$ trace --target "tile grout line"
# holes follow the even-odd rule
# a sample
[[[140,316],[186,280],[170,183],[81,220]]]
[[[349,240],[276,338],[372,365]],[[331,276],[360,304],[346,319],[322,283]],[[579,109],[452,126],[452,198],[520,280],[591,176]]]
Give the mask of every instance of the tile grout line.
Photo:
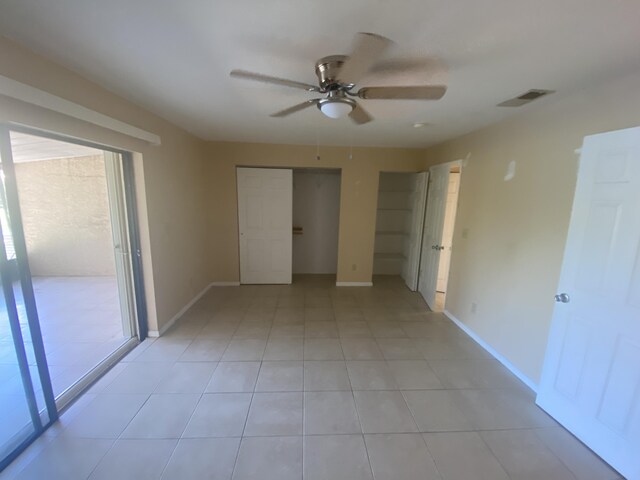
[[[240,440],[236,454],[232,471],[231,480],[234,477],[240,452],[245,436],[244,434],[253,403],[253,401],[255,394],[255,388],[257,384],[259,373],[262,367],[262,361],[261,361],[253,388],[251,394],[251,398],[245,419],[243,427],[240,438]]]

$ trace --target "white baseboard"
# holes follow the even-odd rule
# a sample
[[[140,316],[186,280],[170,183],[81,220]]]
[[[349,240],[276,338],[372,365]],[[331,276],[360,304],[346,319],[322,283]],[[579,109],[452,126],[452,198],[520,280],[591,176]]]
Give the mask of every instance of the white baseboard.
[[[209,287],[216,287],[235,286],[240,286],[240,282],[238,281],[225,281],[221,282],[212,282]]]
[[[178,312],[161,328],[158,330],[149,330],[147,334],[149,337],[156,338],[162,336],[177,320],[183,316],[185,312],[195,304],[214,284],[209,284]]]
[[[535,393],[537,393],[538,385],[525,375],[508,360],[502,355],[489,345],[464,323],[459,320],[455,316],[445,309],[443,313],[477,343],[526,385]]]
[[[339,287],[369,287],[373,286],[373,282],[336,282],[336,286]]]

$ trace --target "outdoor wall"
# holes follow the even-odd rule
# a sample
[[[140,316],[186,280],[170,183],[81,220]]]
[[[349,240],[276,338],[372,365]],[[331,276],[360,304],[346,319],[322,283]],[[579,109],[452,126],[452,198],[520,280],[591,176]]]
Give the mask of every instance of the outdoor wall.
[[[87,108],[146,130],[160,136],[163,144],[156,146],[135,138],[7,97],[0,96],[0,121],[13,122],[134,152],[137,199],[139,214],[146,298],[149,311],[149,329],[158,332],[189,302],[209,284],[211,274],[208,268],[208,256],[211,249],[207,237],[207,214],[206,143],[181,129],[70,71],[0,36],[0,75],[7,77],[77,103]]]
[[[335,274],[337,270],[338,242],[340,203],[340,188],[341,178],[339,172],[311,170],[307,171],[302,169],[293,171],[293,225],[304,228],[302,235],[293,235],[293,273],[312,274]]]
[[[521,108],[520,113],[506,121],[426,150],[426,164],[431,164],[467,158],[462,170],[458,213],[454,233],[452,262],[445,308],[470,328],[535,383],[539,381],[554,304],[575,187],[579,156],[573,151],[581,146],[583,136],[640,125],[640,72],[603,84],[599,87],[562,96],[562,92]],[[516,162],[516,176],[510,181],[504,180],[511,160]],[[478,306],[472,314],[472,302]]]
[[[384,171],[421,171],[424,166],[424,151],[420,149],[364,148],[334,147],[320,147],[320,160],[317,160],[317,146],[307,146],[214,142],[209,142],[209,216],[211,264],[210,269],[213,282],[239,282],[238,220],[237,211],[236,166],[312,168],[336,168],[341,170],[340,209],[337,282],[371,282],[379,172]]]
[[[102,156],[80,157],[42,160],[15,164],[15,168],[20,200],[20,207],[28,253],[31,274],[37,276],[115,276],[114,257],[104,160]]]

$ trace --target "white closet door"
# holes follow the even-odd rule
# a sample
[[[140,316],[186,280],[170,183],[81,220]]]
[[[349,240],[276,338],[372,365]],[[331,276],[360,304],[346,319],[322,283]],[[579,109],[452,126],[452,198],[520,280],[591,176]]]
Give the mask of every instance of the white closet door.
[[[640,480],[640,212],[640,127],[586,137],[583,144],[576,189],[554,312],[537,400],[538,404],[629,480]]]
[[[450,164],[443,164],[431,168],[429,178],[425,220],[423,238],[418,289],[431,309],[435,309],[435,303],[438,273],[445,214]]]
[[[418,284],[418,277],[420,261],[420,256],[424,223],[427,185],[429,173],[427,172],[415,173],[415,184],[412,196],[412,211],[411,226],[408,239],[408,246],[407,267],[404,273],[404,277],[406,284],[411,291],[416,291]]]
[[[290,284],[292,280],[292,192],[293,188],[292,169],[283,169],[237,168],[238,209],[240,253],[240,281],[244,284]]]

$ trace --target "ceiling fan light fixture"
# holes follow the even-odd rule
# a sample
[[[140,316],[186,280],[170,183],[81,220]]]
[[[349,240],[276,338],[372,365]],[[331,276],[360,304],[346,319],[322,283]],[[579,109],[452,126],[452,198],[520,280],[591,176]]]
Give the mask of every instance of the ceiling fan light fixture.
[[[335,119],[341,118],[351,113],[355,106],[355,102],[350,99],[342,97],[332,97],[323,99],[318,102],[318,107],[325,116]]]

